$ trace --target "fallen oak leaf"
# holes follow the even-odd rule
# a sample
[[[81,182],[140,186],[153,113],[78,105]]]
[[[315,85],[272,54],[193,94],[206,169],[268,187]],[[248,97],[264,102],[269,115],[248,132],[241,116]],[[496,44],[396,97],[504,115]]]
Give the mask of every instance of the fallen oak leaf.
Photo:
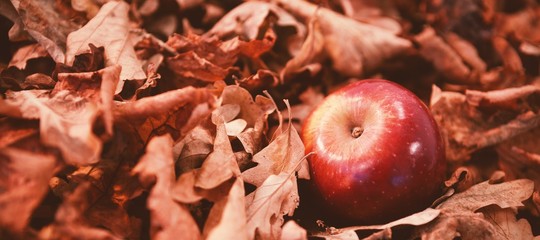
[[[436,207],[438,209],[443,209],[447,212],[474,212],[483,207],[494,204],[502,208],[517,207],[524,206],[522,202],[527,199],[532,195],[534,188],[534,182],[527,179],[520,179],[512,181],[496,184],[490,184],[486,181],[475,185],[463,192],[455,194]]]
[[[64,62],[65,58],[66,40],[69,33],[76,30],[79,26],[73,20],[61,15],[56,9],[57,5],[53,0],[42,0],[38,1],[28,0],[12,0],[13,5],[17,10],[23,25],[22,28],[38,42],[42,47],[46,49],[50,56],[57,62]]]
[[[332,236],[343,234],[349,232],[353,232],[363,230],[381,230],[390,229],[397,226],[408,225],[416,226],[420,226],[428,223],[432,221],[440,215],[441,210],[430,208],[424,210],[410,215],[383,225],[361,226],[354,226],[337,229],[335,228],[330,228],[325,232],[314,233],[309,236],[329,238],[332,239]]]
[[[473,213],[469,212],[459,213],[452,213],[448,214],[443,211],[439,217],[434,222],[422,227],[422,228],[416,230],[416,235],[422,239],[428,240],[449,239],[453,239],[460,236],[463,239],[470,239],[487,240],[496,239],[496,230],[494,226],[484,218],[481,213]]]
[[[241,178],[235,178],[235,179],[228,191],[223,194],[225,196],[216,196],[212,197],[219,199],[214,202],[204,226],[203,231],[203,239],[240,239],[248,239],[248,233],[246,227],[246,214],[244,189],[244,185]]]
[[[517,113],[511,113],[513,117],[509,119],[509,115],[502,111],[498,114],[506,114],[504,118],[495,118],[485,114],[482,109],[468,102],[467,96],[459,93],[446,91],[442,92],[438,87],[434,86],[431,99],[431,111],[443,134],[446,139],[446,156],[449,161],[459,162],[468,160],[471,153],[479,149],[497,144],[535,128],[540,124],[540,114],[534,112],[530,104],[517,105],[521,108]],[[520,96],[512,94],[511,96]]]
[[[102,116],[106,131],[109,136],[113,134],[113,101],[115,89],[120,78],[121,69],[121,65],[114,65],[95,72],[73,73],[58,73],[58,81],[51,94],[61,91],[66,90],[73,92],[77,92],[77,94],[95,102],[99,105],[100,113]],[[95,90],[99,88],[99,92]]]
[[[105,47],[105,65],[110,66],[118,64],[122,66],[122,70],[120,74],[120,80],[115,89],[115,95],[121,92],[124,84],[124,80],[146,79],[146,75],[142,69],[142,66],[135,53],[132,37],[130,31],[128,14],[129,10],[129,5],[123,1],[110,1],[102,6],[98,14],[80,29],[69,34],[67,38],[67,46],[65,63],[72,66],[76,55],[87,52],[91,49],[88,47],[89,43],[99,47],[101,46]]]
[[[513,208],[508,208],[502,209],[496,206],[489,206],[481,210],[484,214],[486,219],[494,225],[498,239],[533,239],[533,234],[531,228],[531,226],[527,220],[523,218],[518,220],[516,218],[517,210]]]
[[[248,153],[253,154],[259,151],[263,139],[262,138],[267,126],[267,121],[268,115],[274,111],[275,107],[269,98],[258,95],[254,101],[250,93],[245,89],[239,86],[232,85],[224,88],[221,97],[222,105],[234,104],[240,106],[240,111],[236,117],[238,119],[242,119],[246,121],[246,129],[236,136],[240,141]]]
[[[74,95],[66,90],[60,91],[51,97],[50,91],[42,90],[28,90],[19,92],[10,92],[6,93],[7,99],[0,99],[0,113],[13,117],[29,119],[40,119],[40,136],[43,143],[49,146],[59,148],[65,161],[70,164],[77,165],[86,165],[98,162],[102,147],[100,139],[92,131],[93,124],[96,120],[98,115],[98,110],[95,104],[84,98]],[[76,149],[76,154],[72,151]]]
[[[309,178],[308,166],[307,161],[304,161],[307,156],[304,156],[305,152],[305,147],[299,135],[296,130],[292,125],[289,114],[289,119],[287,128],[283,130],[281,129],[275,130],[278,134],[276,138],[267,146],[253,156],[253,162],[258,163],[258,165],[243,172],[242,171],[242,176],[246,182],[254,185],[258,187],[271,175],[277,175],[281,173],[298,172],[300,178],[310,179]],[[287,106],[290,107],[287,101],[286,102]]]
[[[230,11],[213,26],[205,35],[209,36],[217,36],[222,39],[227,39],[239,36],[245,39],[252,40],[258,39],[259,36],[264,35],[264,32],[260,32],[261,28],[269,16],[277,16],[276,24],[281,27],[290,27],[294,28],[299,36],[302,36],[306,33],[304,27],[291,15],[287,12],[273,4],[265,2],[252,1],[242,3]]]
[[[216,187],[228,180],[232,178],[240,175],[240,170],[239,168],[226,132],[225,125],[222,119],[217,119],[216,126],[216,136],[214,142],[214,148],[213,150],[204,161],[197,175],[195,185],[197,187],[205,189],[211,189]]]
[[[333,68],[343,75],[350,76],[360,76],[374,70],[384,61],[403,52],[411,47],[411,43],[408,40],[398,37],[393,33],[382,28],[359,22],[325,8],[319,8],[314,4],[301,0],[274,0],[277,4],[295,15],[305,19],[315,18],[317,24],[309,34],[319,34],[315,41],[307,42],[313,45],[316,52],[309,54],[301,53],[296,57],[290,60],[295,62],[294,66],[285,67],[281,75],[286,77],[302,68],[302,67],[311,63],[320,62],[326,57],[332,60]],[[312,48],[303,46],[302,51],[312,50]],[[302,58],[296,58],[302,56]]]
[[[150,211],[151,218],[150,235],[152,239],[172,239],[181,236],[186,239],[200,239],[200,232],[193,218],[186,207],[175,202],[172,198],[170,192],[173,186],[175,178],[174,167],[172,156],[172,140],[169,135],[153,137],[148,143],[145,155],[141,158],[138,164],[133,168],[132,173],[139,176],[139,180],[144,186],[151,187],[147,202],[147,206]]]
[[[187,88],[177,89],[131,102],[115,102],[114,117],[115,123],[123,128],[135,130],[139,135],[141,141],[145,142],[154,134],[158,134],[165,132],[170,133],[176,139],[182,138],[199,123],[209,115],[214,106],[216,98],[212,90],[204,88],[185,87]]]
[[[246,196],[247,228],[249,239],[253,239],[257,237],[263,239],[278,239],[281,234],[281,227],[284,222],[283,215],[287,215],[291,216],[298,205],[299,199],[296,189],[296,178],[292,175],[286,173],[282,173],[278,175],[271,175],[253,192]]]

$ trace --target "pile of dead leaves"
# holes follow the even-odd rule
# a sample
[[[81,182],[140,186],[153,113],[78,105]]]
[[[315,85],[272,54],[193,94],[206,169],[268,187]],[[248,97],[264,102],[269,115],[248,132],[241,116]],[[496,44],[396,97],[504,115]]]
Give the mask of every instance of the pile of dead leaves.
[[[540,3],[532,0],[382,0],[336,0],[332,1],[274,0],[263,1],[215,0],[4,0],[0,5],[0,239],[305,239],[309,236],[331,239],[358,239],[360,235],[372,239],[455,239],[533,239],[540,230]],[[352,81],[372,77],[384,78],[400,83],[413,91],[429,105],[445,137],[449,167],[447,193],[426,210],[384,225],[335,228],[323,224],[324,216],[309,217],[319,210],[306,208],[311,199],[302,197],[302,187],[309,174],[299,127],[309,113],[327,94]]]

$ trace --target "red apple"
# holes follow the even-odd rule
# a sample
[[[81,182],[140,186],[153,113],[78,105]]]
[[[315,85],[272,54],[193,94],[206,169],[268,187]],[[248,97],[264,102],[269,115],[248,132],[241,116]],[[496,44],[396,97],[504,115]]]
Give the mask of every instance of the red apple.
[[[405,216],[428,207],[441,191],[446,169],[444,144],[436,123],[424,103],[410,91],[395,83],[384,80],[374,79],[355,82],[331,94],[313,111],[304,124],[302,138],[306,146],[306,153],[312,152],[316,153],[308,158],[313,184],[334,217],[351,220],[357,223],[379,223]]]

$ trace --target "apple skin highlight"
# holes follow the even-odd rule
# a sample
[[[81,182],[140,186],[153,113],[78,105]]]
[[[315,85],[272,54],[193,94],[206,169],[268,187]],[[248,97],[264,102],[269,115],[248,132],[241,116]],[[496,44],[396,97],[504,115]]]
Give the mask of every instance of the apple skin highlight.
[[[436,123],[424,103],[410,91],[395,83],[385,80],[374,79],[359,81],[346,86],[331,94],[315,109],[304,123],[302,137],[307,153],[314,152],[308,159],[312,182],[328,211],[335,218],[361,224],[375,224],[397,219],[427,208],[440,194],[446,171],[444,143]]]

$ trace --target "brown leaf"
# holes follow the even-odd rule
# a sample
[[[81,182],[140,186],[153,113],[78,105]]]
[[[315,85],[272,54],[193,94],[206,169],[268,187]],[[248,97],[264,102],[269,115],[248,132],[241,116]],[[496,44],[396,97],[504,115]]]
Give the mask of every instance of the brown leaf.
[[[488,113],[468,102],[477,102],[478,93],[470,94],[468,99],[466,95],[454,92],[441,92],[439,88],[434,87],[431,102],[431,111],[446,139],[446,155],[448,160],[453,161],[464,161],[469,159],[471,153],[477,150],[485,147],[494,145],[537,127],[540,123],[540,115],[534,113],[532,108],[527,104],[522,104],[519,110],[520,112],[515,113],[504,111],[499,111],[495,116]],[[486,92],[486,94],[493,96],[500,95],[495,92]],[[522,96],[514,94],[507,94],[510,90],[506,90],[504,95],[511,96]]]
[[[68,16],[64,16],[57,11],[57,5],[54,0],[42,0],[38,1],[30,0],[11,0],[17,10],[24,26],[24,28],[39,44],[45,48],[52,58],[57,62],[64,62],[65,58],[66,40],[69,33],[75,30],[79,27],[75,22],[68,18]]]
[[[224,123],[222,119],[218,119],[215,123],[217,128],[216,131],[216,136],[214,142],[214,148],[213,150],[204,161],[197,175],[195,186],[205,189],[211,189],[216,187],[228,180],[232,178],[240,175],[240,171],[225,129]]]
[[[420,45],[420,53],[424,58],[432,63],[436,69],[452,83],[465,84],[474,84],[478,80],[471,76],[471,71],[462,60],[458,53],[447,44],[441,37],[437,36],[434,29],[430,28],[426,28],[423,32],[416,36],[415,39]]]
[[[24,47],[19,48],[14,54],[12,58],[9,63],[9,66],[14,66],[20,69],[25,69],[28,60],[31,59],[49,56],[46,50],[41,46],[43,45],[36,44],[32,44]]]
[[[211,89],[198,89],[191,87],[181,88],[153,96],[145,98],[132,102],[117,102],[114,111],[114,121],[126,128],[132,128],[137,131],[142,141],[146,142],[153,134],[166,132],[171,134],[176,139],[183,137],[203,119],[206,118],[214,107],[215,98]]]
[[[222,39],[228,39],[236,36],[240,36],[244,39],[253,40],[257,39],[265,33],[260,31],[267,20],[271,17],[277,16],[276,25],[283,27],[293,27],[301,37],[305,34],[305,29],[295,18],[285,11],[273,4],[265,2],[255,2],[245,2],[239,5],[229,12],[206,33],[207,35],[211,36],[215,35]]]
[[[448,212],[457,212],[457,213],[465,211],[473,212],[483,207],[494,204],[502,208],[515,207],[523,206],[522,202],[530,197],[533,192],[534,184],[531,180],[525,179],[522,179],[498,184],[490,184],[486,181],[473,186],[464,192],[455,194],[437,207],[437,209],[443,209]]]
[[[176,168],[182,173],[201,167],[202,163],[213,150],[214,137],[211,131],[211,129],[207,128],[201,124],[196,127],[189,132],[187,134],[182,140],[175,145],[175,149],[178,149],[175,154],[176,164]]]
[[[496,228],[497,239],[533,239],[533,235],[532,233],[531,226],[526,219],[521,219],[517,220],[516,218],[517,210],[510,208],[502,209],[495,206],[490,206],[482,210],[484,214],[486,219],[493,224]]]
[[[53,154],[36,153],[7,147],[9,148],[0,148],[0,188],[0,210],[0,227],[9,231],[19,234],[27,227],[31,216],[34,210],[45,196],[49,188],[48,185],[49,180],[59,169],[60,165]]]
[[[303,46],[301,50],[306,51],[310,50],[315,52],[310,54],[302,53],[305,55],[312,55],[302,59],[294,60],[299,57],[291,59],[297,64],[287,67],[283,70],[282,76],[287,76],[305,65],[316,62],[320,62],[323,59],[316,59],[322,55],[328,57],[332,62],[334,69],[347,76],[361,76],[379,67],[382,62],[410,48],[411,44],[408,40],[398,37],[393,33],[381,28],[353,20],[330,10],[323,8],[319,8],[315,5],[305,1],[297,0],[278,0],[277,2],[284,8],[292,13],[305,19],[313,18],[314,23],[313,30],[309,34],[319,36],[314,38],[309,42],[307,41],[303,44],[309,44],[314,47]]]
[[[278,175],[281,173],[289,173],[298,172],[300,178],[309,179],[308,166],[307,162],[303,157],[305,153],[305,147],[298,133],[289,120],[289,122],[286,129],[282,130],[280,129],[276,131],[279,135],[267,146],[253,156],[253,162],[258,163],[257,166],[247,170],[242,173],[242,176],[246,182],[254,185],[258,187],[271,175]]]
[[[540,149],[538,143],[538,135],[540,131],[540,128],[536,128],[531,131],[522,134],[508,140],[500,144],[495,148],[499,156],[499,165],[511,179],[520,178],[528,178],[534,180],[536,184],[536,190],[539,187],[540,173],[539,169],[540,165]]]
[[[280,175],[270,175],[256,190],[246,197],[247,219],[247,230],[249,235],[249,239],[256,237],[264,239],[278,239],[281,234],[281,227],[284,222],[283,215],[287,214],[291,217],[298,205],[299,199],[296,187],[296,178],[288,174],[281,173]]]
[[[135,53],[132,36],[130,32],[128,13],[129,9],[129,5],[123,1],[111,1],[102,6],[98,14],[83,27],[76,31],[69,34],[67,41],[66,64],[72,65],[75,59],[75,56],[89,51],[89,43],[99,47],[105,47],[105,66],[119,65],[123,68],[120,74],[120,80],[115,89],[115,95],[122,91],[124,80],[146,79],[146,74],[142,70],[142,66]]]
[[[84,240],[97,239],[121,239],[102,229],[89,226],[84,217],[85,212],[90,206],[88,200],[88,191],[92,186],[88,183],[83,183],[76,188],[74,192],[67,196],[62,203],[56,213],[55,219],[54,223],[42,229],[39,233],[39,237],[42,239],[80,239]]]
[[[472,239],[485,240],[496,239],[496,228],[479,213],[459,213],[446,215],[443,213],[435,222],[426,226],[421,229],[421,238],[424,240],[453,239],[460,236],[463,239]]]
[[[51,93],[53,95],[61,91],[66,90],[77,93],[78,95],[83,97],[96,103],[99,107],[100,112],[102,116],[106,131],[109,135],[113,134],[113,100],[115,89],[120,78],[119,77],[121,70],[121,66],[117,65],[114,65],[95,72],[73,73],[58,73],[58,82]]]
[[[145,155],[141,158],[138,164],[133,169],[133,174],[137,174],[141,183],[146,186],[152,186],[147,201],[147,206],[150,211],[151,224],[150,231],[151,238],[156,239],[172,239],[181,236],[186,239],[200,239],[200,232],[194,220],[185,206],[177,203],[173,200],[170,193],[175,179],[174,166],[172,156],[172,140],[170,136],[159,136],[151,139],[147,147]]]
[[[466,190],[472,186],[480,182],[481,180],[478,171],[475,167],[467,166],[461,166],[455,170],[451,177],[445,182],[445,186],[454,188],[457,192],[461,192]]]
[[[390,229],[397,226],[406,225],[420,226],[431,222],[441,214],[441,210],[430,208],[424,210],[410,215],[383,225],[359,226],[354,226],[342,228],[338,229],[334,228],[327,229],[327,231],[322,233],[316,233],[311,236],[330,238],[349,232],[353,232],[361,230],[381,230]]]
[[[246,227],[246,219],[244,189],[244,185],[241,178],[236,178],[229,190],[215,202],[206,221],[203,232],[203,239],[248,239],[248,233]]]
[[[18,92],[11,92],[7,93],[7,99],[0,101],[0,113],[18,118],[33,119],[40,119],[40,133],[41,141],[46,145],[58,148],[61,152],[64,160],[70,164],[77,165],[84,165],[98,162],[102,147],[102,143],[92,130],[93,124],[98,115],[98,109],[94,103],[82,97],[74,95],[66,90],[60,91],[53,95],[49,91],[37,90],[29,90]]]
[[[269,114],[273,112],[275,108],[268,98],[258,95],[254,101],[250,93],[245,89],[241,87],[232,85],[224,88],[221,98],[222,100],[222,105],[234,104],[240,106],[240,111],[236,118],[246,120],[246,129],[241,133],[236,136],[238,137],[247,153],[255,154],[259,150],[263,139],[262,138],[267,126],[267,119]]]

